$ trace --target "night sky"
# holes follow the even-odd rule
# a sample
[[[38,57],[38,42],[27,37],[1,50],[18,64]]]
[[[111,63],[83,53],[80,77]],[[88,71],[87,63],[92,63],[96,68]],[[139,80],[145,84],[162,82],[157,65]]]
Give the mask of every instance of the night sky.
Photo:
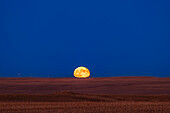
[[[103,0],[104,1],[96,0],[79,0],[75,1],[71,0],[1,0],[0,3],[0,77],[18,77],[17,73],[21,73],[21,76],[26,77],[73,77],[73,72],[76,67],[81,66],[87,67],[91,72],[91,77],[127,76],[149,76],[170,77],[170,0],[109,0],[111,1]]]

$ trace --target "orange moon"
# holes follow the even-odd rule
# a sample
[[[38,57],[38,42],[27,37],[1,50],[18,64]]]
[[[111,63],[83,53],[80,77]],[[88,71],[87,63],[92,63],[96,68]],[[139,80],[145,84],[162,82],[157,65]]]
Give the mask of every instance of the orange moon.
[[[76,68],[74,71],[74,76],[78,78],[86,78],[90,76],[90,71],[85,67],[81,67],[83,66]]]

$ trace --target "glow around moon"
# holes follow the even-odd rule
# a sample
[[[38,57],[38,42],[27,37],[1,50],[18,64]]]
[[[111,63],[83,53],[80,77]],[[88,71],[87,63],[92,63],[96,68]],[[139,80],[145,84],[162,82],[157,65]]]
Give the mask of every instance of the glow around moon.
[[[90,71],[85,67],[79,67],[75,69],[74,72],[74,76],[78,78],[86,78],[90,76]]]

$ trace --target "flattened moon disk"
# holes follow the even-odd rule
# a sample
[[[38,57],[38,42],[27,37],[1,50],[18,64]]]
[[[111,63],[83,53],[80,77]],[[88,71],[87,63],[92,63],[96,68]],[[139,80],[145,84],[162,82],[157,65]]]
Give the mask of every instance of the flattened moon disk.
[[[75,69],[74,72],[74,76],[78,78],[86,78],[90,76],[90,71],[85,67],[79,67]]]

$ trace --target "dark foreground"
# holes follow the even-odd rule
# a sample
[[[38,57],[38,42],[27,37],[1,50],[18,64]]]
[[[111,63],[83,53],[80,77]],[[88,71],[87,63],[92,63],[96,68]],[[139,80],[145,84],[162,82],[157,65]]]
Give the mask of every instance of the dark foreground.
[[[0,105],[0,111],[3,113],[170,113],[170,102],[156,102],[158,103],[150,102],[5,102],[1,102]]]
[[[57,112],[64,113],[112,113],[110,112],[117,113],[170,113],[170,78],[141,77],[109,77],[107,78],[89,78],[85,79],[67,78],[0,78],[0,113],[55,113]]]
[[[19,94],[17,93],[26,94],[51,94],[55,92],[72,92],[88,94],[121,94],[125,95],[128,94],[139,95],[143,95],[150,94],[148,95],[155,94],[170,94],[170,77],[168,78],[145,77],[104,77],[102,78],[88,78],[84,79],[70,78],[0,78],[0,94]]]
[[[45,113],[49,112],[54,113],[58,112],[62,113],[66,112],[67,113],[92,113],[90,112],[97,113],[102,113],[106,112],[107,113],[111,112],[116,113],[170,113],[170,95],[95,95],[83,94],[68,92],[64,92],[62,93],[49,94],[37,95],[33,94],[35,95],[16,94],[0,95],[0,111],[4,113],[34,113],[38,112],[41,113]]]

